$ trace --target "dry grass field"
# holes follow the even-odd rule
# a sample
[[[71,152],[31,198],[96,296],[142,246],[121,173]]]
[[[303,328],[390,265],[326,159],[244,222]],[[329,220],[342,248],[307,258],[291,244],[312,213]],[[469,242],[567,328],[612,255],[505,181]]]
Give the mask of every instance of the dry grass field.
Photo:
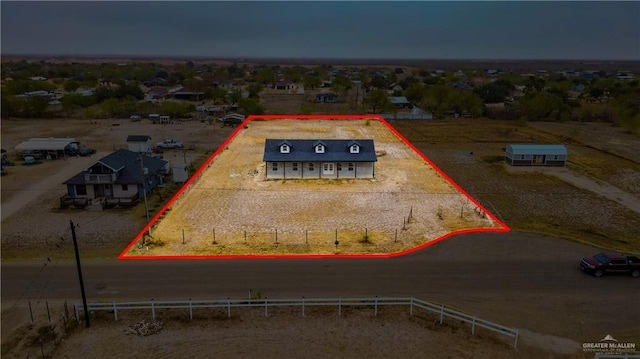
[[[376,120],[253,120],[231,142],[161,218],[152,229],[152,236],[145,239],[145,246],[135,244],[126,254],[143,256],[188,255],[360,254],[384,254],[400,252],[418,246],[453,231],[477,228],[496,230],[501,226],[452,185],[381,122]],[[378,158],[373,179],[307,180],[266,180],[262,158],[265,138],[312,139],[374,139]],[[340,244],[337,249],[334,242],[337,238]]]
[[[638,134],[627,133],[624,129],[606,124],[559,124],[541,123],[525,124],[510,122],[475,119],[471,120],[406,121],[390,121],[392,125],[466,191],[513,229],[557,235],[561,237],[617,250],[640,253],[640,214],[616,201],[606,198],[597,189],[592,191],[577,187],[551,172],[538,168],[532,171],[513,172],[504,162],[504,147],[511,143],[561,143],[567,145],[569,156],[567,169],[579,176],[615,186],[615,193],[606,194],[633,201],[637,204],[640,200],[640,164],[638,160]]]

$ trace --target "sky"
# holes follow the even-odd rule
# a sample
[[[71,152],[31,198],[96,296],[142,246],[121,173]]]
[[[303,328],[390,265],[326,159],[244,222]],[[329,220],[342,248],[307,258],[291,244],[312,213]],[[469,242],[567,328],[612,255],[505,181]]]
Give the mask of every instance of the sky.
[[[93,55],[234,58],[349,58],[440,59],[553,59],[640,60],[640,1],[616,2],[537,2],[507,1],[497,2],[475,1],[467,2],[401,1],[303,1],[259,2],[185,1],[78,1],[62,2],[4,1],[0,2],[0,50],[3,55]]]

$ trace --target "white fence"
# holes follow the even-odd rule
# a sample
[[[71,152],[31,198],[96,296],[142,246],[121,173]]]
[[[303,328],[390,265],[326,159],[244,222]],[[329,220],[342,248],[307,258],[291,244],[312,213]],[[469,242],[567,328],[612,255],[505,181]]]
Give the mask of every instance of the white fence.
[[[519,330],[507,327],[447,308],[442,305],[432,303],[413,298],[378,297],[370,298],[311,298],[305,299],[304,297],[299,299],[282,299],[212,300],[164,301],[120,302],[87,303],[87,311],[111,311],[114,315],[114,319],[118,321],[118,312],[126,310],[151,310],[153,321],[156,317],[156,309],[179,309],[188,310],[190,319],[193,319],[193,310],[200,308],[220,308],[226,310],[228,318],[231,318],[231,308],[248,308],[255,307],[264,309],[264,316],[268,316],[269,307],[300,307],[302,317],[306,316],[306,307],[329,306],[337,307],[337,314],[341,317],[343,307],[352,306],[360,307],[365,306],[373,307],[376,317],[380,306],[408,306],[411,316],[417,308],[439,314],[439,321],[442,325],[445,317],[471,324],[471,334],[475,334],[476,326],[514,339],[513,347],[517,348]],[[83,311],[83,304],[74,304],[76,319],[80,322],[80,311]]]
[[[433,114],[429,113],[420,114],[400,113],[398,114],[380,114],[380,116],[386,120],[404,120],[408,119],[411,120],[432,120],[433,118]]]

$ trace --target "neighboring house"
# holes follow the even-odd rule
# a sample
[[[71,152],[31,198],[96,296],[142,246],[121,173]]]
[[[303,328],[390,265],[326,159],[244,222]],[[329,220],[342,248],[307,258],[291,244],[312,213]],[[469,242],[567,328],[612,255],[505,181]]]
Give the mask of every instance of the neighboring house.
[[[316,102],[319,103],[336,103],[338,95],[334,93],[320,93],[316,95]]]
[[[212,81],[212,85],[214,88],[227,89],[227,90],[235,88],[234,87],[234,83],[230,80],[219,79]]]
[[[127,138],[128,150],[133,152],[146,153],[151,153],[152,151],[151,137],[147,135],[129,135]]]
[[[506,147],[506,162],[512,166],[520,165],[533,166],[533,165],[556,166],[565,166],[567,159],[567,148],[563,145],[522,144],[511,144]]]
[[[158,77],[151,80],[147,81],[144,82],[144,86],[148,87],[161,86],[166,84],[167,80],[163,78]]]
[[[30,77],[30,80],[35,81],[46,81],[47,79],[46,77],[38,76],[33,76],[35,77]]]
[[[79,148],[79,142],[74,138],[32,138],[17,145],[15,149],[21,157],[31,156],[37,159],[53,159],[64,158],[76,152]]]
[[[67,194],[60,198],[62,206],[93,203],[100,203],[104,206],[117,205],[133,205],[148,192],[163,182],[163,178],[170,170],[169,164],[167,160],[146,156],[139,153],[124,149],[120,149],[102,158],[97,162],[85,170],[77,174],[63,183],[67,186]]]
[[[192,91],[186,91],[185,89],[181,89],[173,93],[174,99],[193,101],[199,101],[204,98],[204,92]]]
[[[300,140],[266,139],[263,159],[266,165],[266,179],[318,179],[327,178],[331,179],[352,178],[374,178],[374,165],[377,160],[373,140],[369,139],[347,140]]]
[[[388,101],[395,106],[395,107],[400,109],[407,108],[407,109],[412,107],[411,103],[408,101],[406,97],[402,96],[397,96],[399,97],[388,97]]]
[[[148,100],[157,100],[164,99],[167,97],[168,93],[168,89],[165,87],[158,86],[154,86],[147,91],[145,95],[145,99]]]
[[[296,85],[291,81],[287,80],[280,80],[274,85],[274,89],[279,90],[292,90],[296,89]]]

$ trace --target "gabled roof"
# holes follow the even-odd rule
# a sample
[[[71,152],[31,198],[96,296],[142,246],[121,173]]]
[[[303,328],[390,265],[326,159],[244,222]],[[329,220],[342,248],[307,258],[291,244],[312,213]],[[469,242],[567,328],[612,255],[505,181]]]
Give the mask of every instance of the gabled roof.
[[[553,155],[567,155],[567,150],[564,145],[556,144],[511,144],[506,147],[511,150],[511,152],[515,154],[546,155],[552,154]]]
[[[129,142],[145,142],[151,139],[151,136],[145,135],[129,135],[126,141]]]
[[[388,97],[388,101],[392,103],[393,104],[408,104],[410,103],[406,97],[402,96],[397,96],[399,97]]]
[[[360,139],[356,140],[348,139],[298,140],[266,139],[263,160],[267,162],[373,162],[377,161],[373,140],[369,139]],[[291,147],[290,153],[280,153],[280,146],[285,140]],[[350,153],[349,148],[355,141],[360,147],[359,153]],[[315,147],[319,142],[326,146],[324,153],[315,153]]]
[[[142,155],[143,165],[140,164],[139,159],[141,155],[137,152],[130,151],[125,149],[120,149],[100,159],[96,164],[101,164],[113,170],[120,171],[119,175],[114,183],[119,184],[133,184],[142,182],[142,167],[147,168],[150,175],[156,173],[166,165],[167,161],[157,158]],[[62,184],[85,184],[84,176],[87,172],[87,169],[77,174],[73,177]]]

